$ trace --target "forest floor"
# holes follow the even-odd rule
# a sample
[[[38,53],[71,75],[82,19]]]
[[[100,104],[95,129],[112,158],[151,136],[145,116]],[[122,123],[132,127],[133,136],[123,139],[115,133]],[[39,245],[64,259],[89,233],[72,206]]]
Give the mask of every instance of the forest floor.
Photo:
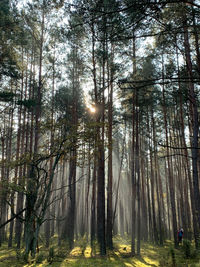
[[[70,252],[66,250],[66,245],[62,244],[60,247],[56,246],[55,242],[51,242],[51,249],[46,249],[40,246],[40,251],[35,260],[29,258],[29,263],[25,263],[23,256],[23,252],[14,248],[8,249],[5,243],[0,249],[0,267],[21,267],[19,266],[28,267],[28,266],[35,267],[63,267],[67,266],[76,267],[132,267],[158,266],[163,267],[171,266],[182,267],[200,267],[200,255],[195,252],[193,245],[188,249],[185,250],[183,246],[181,246],[177,249],[173,249],[173,245],[170,241],[166,242],[164,246],[158,246],[148,243],[141,243],[141,256],[130,257],[130,240],[127,240],[119,238],[114,238],[114,244],[115,250],[107,252],[107,256],[101,258],[98,253],[94,256],[91,256],[91,248],[87,245],[85,240],[79,241],[76,245],[74,249]],[[188,253],[190,254],[189,258],[185,257]]]

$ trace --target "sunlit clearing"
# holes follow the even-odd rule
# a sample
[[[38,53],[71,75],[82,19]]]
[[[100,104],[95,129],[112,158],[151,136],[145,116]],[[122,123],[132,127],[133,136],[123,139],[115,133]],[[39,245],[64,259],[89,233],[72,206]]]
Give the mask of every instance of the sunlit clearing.
[[[80,247],[75,247],[70,253],[70,255],[74,256],[78,256],[82,255],[82,251]]]
[[[146,263],[148,265],[155,265],[159,264],[159,261],[155,259],[153,259],[149,257],[143,257],[143,259]]]
[[[87,246],[84,252],[84,256],[87,258],[89,258],[91,254],[91,247]]]
[[[125,262],[125,264],[124,262],[125,266],[132,267],[133,265],[129,263]]]

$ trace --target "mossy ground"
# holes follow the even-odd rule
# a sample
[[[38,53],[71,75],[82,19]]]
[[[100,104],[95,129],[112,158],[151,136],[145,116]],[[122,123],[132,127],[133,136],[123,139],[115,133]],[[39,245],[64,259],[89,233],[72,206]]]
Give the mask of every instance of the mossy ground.
[[[131,257],[130,250],[130,240],[122,239],[118,237],[114,241],[115,250],[107,252],[107,256],[101,258],[98,254],[98,250],[94,256],[85,239],[81,240],[75,244],[75,248],[71,251],[66,249],[66,244],[62,244],[59,248],[56,244],[56,238],[52,239],[51,246],[53,253],[52,258],[49,258],[49,250],[41,246],[40,251],[35,260],[29,258],[29,263],[25,263],[23,256],[23,250],[18,251],[14,248],[8,249],[5,243],[0,249],[0,267],[17,267],[21,266],[26,267],[30,266],[45,267],[63,267],[67,266],[76,267],[114,267],[112,266],[121,267],[135,267],[156,266],[165,267],[169,266],[184,267],[200,267],[200,255],[196,254],[194,258],[186,259],[182,248],[176,249],[174,250],[171,242],[166,242],[164,246],[158,246],[148,243],[141,243],[141,256],[137,256]],[[172,261],[171,251],[175,251],[175,262]]]

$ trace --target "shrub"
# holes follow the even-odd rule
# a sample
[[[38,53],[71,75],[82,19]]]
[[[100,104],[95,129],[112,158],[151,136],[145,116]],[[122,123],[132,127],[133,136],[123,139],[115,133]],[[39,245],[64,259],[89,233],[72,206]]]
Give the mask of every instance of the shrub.
[[[29,262],[29,256],[25,251],[22,255],[24,261],[27,263]]]
[[[52,263],[55,255],[54,250],[54,249],[55,248],[51,247],[50,246],[49,253],[47,260],[49,263]]]
[[[19,249],[17,249],[16,252],[16,257],[17,261],[22,261],[26,263],[30,262],[29,261],[29,255],[27,253],[23,252]]]
[[[168,256],[163,256],[162,259],[159,260],[159,267],[165,267],[170,266],[170,265],[169,261]]]
[[[17,261],[22,260],[22,255],[20,250],[18,248],[16,251],[16,257]]]
[[[176,260],[175,255],[175,251],[173,247],[170,248],[170,253],[172,261],[172,266],[176,266]]]
[[[62,249],[58,250],[57,254],[56,252],[57,257],[61,258],[65,258],[68,253],[68,251],[64,250],[60,250]]]
[[[41,253],[37,254],[35,261],[37,263],[42,263],[45,258],[45,255]]]
[[[185,257],[186,259],[187,257],[187,259],[191,257],[192,253],[190,252],[192,251],[191,246],[191,242],[188,240],[184,240],[183,243],[183,249]]]
[[[87,246],[87,240],[85,236],[83,237],[82,238],[79,243],[81,248],[82,254],[83,256],[84,254],[84,252]]]

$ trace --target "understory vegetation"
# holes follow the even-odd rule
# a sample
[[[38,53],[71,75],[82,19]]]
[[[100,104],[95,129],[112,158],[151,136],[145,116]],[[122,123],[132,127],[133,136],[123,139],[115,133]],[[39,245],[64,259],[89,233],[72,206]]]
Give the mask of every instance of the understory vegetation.
[[[53,237],[50,241],[50,247],[46,248],[43,243],[39,248],[39,250],[34,260],[30,255],[28,259],[23,249],[18,249],[14,248],[8,249],[6,244],[2,245],[0,252],[0,267],[8,266],[17,267],[23,266],[24,267],[32,266],[43,267],[62,267],[66,266],[77,267],[91,267],[95,266],[100,267],[110,267],[114,266],[121,267],[128,267],[135,266],[139,267],[152,266],[165,267],[169,266],[184,267],[200,267],[200,256],[193,243],[187,240],[183,240],[183,243],[175,250],[171,241],[166,241],[163,246],[157,246],[151,243],[142,243],[141,255],[132,257],[131,252],[130,240],[128,238],[114,237],[114,249],[109,251],[106,256],[100,256],[97,243],[94,246],[93,251],[85,238],[78,239],[72,251],[67,247],[67,243],[63,242],[59,248],[57,245],[57,237]]]

